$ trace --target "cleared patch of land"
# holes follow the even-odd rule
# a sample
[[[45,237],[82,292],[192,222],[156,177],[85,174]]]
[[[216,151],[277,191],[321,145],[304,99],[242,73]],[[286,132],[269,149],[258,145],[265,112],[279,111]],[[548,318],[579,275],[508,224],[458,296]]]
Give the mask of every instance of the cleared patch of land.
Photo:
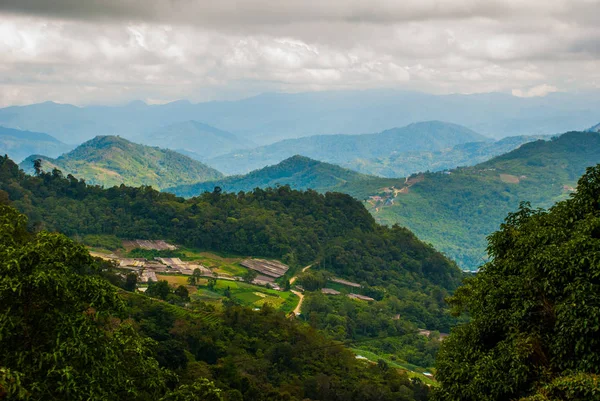
[[[500,174],[500,178],[502,182],[507,183],[514,184],[518,184],[520,183],[520,179],[517,176],[508,174]]]

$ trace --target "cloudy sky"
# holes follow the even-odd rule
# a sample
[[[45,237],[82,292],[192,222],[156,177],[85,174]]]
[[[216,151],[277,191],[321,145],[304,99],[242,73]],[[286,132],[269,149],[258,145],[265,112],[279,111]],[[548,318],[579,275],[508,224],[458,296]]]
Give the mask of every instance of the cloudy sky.
[[[195,101],[240,98],[268,91],[295,92],[317,90],[395,88],[437,93],[469,93],[501,91],[520,96],[542,96],[552,91],[575,92],[600,90],[600,0],[244,0],[0,0],[0,106],[33,103],[49,100],[77,104],[119,104],[138,98],[153,104],[185,98]]]

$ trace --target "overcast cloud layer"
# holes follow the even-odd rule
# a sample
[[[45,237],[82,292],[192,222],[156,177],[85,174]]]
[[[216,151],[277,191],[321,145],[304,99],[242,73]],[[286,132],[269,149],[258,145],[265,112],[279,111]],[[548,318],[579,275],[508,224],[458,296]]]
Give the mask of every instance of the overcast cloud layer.
[[[326,0],[249,1],[135,0],[0,0],[0,106],[33,103],[49,100],[77,104],[120,103],[135,99],[159,103],[185,98],[195,101],[239,98],[267,91],[294,91],[373,88],[396,88],[438,93],[512,92],[516,96],[541,96],[554,91],[574,92],[600,89],[600,0],[511,0],[501,1],[445,0]]]

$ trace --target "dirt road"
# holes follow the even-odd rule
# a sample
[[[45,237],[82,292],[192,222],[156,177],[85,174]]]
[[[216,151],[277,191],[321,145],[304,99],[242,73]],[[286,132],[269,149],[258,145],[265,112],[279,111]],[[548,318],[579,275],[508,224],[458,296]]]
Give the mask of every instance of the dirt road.
[[[299,316],[301,312],[301,308],[303,301],[304,297],[302,293],[298,291],[294,290],[291,290],[291,292],[299,297],[299,301],[296,307],[293,311],[293,313],[297,316]],[[298,274],[290,279],[290,285],[292,285],[296,280],[298,276]],[[312,264],[303,268],[301,272],[305,272],[307,270],[312,267]]]

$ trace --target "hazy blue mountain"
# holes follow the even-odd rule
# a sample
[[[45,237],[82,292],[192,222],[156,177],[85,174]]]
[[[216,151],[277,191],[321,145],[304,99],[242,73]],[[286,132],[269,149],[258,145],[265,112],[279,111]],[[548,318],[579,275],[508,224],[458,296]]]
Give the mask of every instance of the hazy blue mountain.
[[[56,157],[72,149],[73,147],[64,143],[49,135],[44,133],[17,130],[0,126],[0,155],[7,155],[18,163],[30,155],[39,153],[47,155],[50,157]]]
[[[151,133],[167,125],[193,120],[199,121],[263,145],[285,139],[316,135],[343,134],[360,134],[381,131],[390,127],[398,127],[419,121],[438,120],[460,124],[482,134],[497,138],[522,135],[549,135],[575,129],[581,130],[596,124],[600,118],[600,93],[567,94],[555,92],[544,97],[522,98],[500,93],[464,95],[438,95],[392,90],[367,90],[363,91],[332,91],[291,94],[269,93],[237,101],[219,101],[194,104],[187,101],[179,101],[162,105],[148,105],[138,101],[122,106],[100,106],[78,107],[49,102],[38,104],[0,109],[0,125],[18,129],[45,132],[66,143],[80,143],[97,135],[118,135],[128,138]]]
[[[211,181],[179,186],[165,189],[165,192],[170,192],[180,196],[189,197],[195,196],[207,191],[212,192],[217,185],[224,191],[231,192],[250,191],[256,188],[276,187],[278,185],[289,185],[296,189],[313,189],[321,192],[334,191],[343,192],[343,186],[350,182],[358,182],[374,178],[334,165],[317,161],[306,157],[296,155],[285,160],[276,165],[266,167],[243,176],[233,176]]]
[[[70,152],[55,159],[38,155],[32,155],[21,163],[21,168],[27,172],[32,173],[34,159],[42,159],[42,170],[49,171],[57,167],[64,175],[71,174],[78,178],[85,179],[87,183],[102,185],[106,187],[123,184],[134,186],[149,185],[159,189],[185,183],[194,183],[199,181],[212,180],[222,177],[221,173],[197,161],[173,151],[137,144],[116,136],[99,136],[81,145]]]
[[[157,146],[174,150],[184,150],[188,156],[202,160],[231,152],[236,150],[243,149],[255,146],[252,142],[240,137],[236,135],[196,121],[192,120],[173,124],[159,129],[147,135],[142,134],[137,138],[140,143],[153,146]]]
[[[594,126],[588,129],[588,131],[593,132],[600,132],[600,123],[599,123]]]
[[[433,171],[440,171],[478,164],[494,157],[511,151],[526,143],[549,137],[543,136],[519,136],[517,137],[508,137],[495,142],[474,142],[461,144],[438,151],[414,151],[402,153],[395,153],[389,156],[371,159],[358,159],[345,163],[341,163],[342,166],[362,173],[386,177],[404,177],[418,172]]]
[[[273,144],[253,149],[238,151],[208,160],[210,164],[227,174],[236,174],[245,173],[269,165],[275,164],[293,155],[298,154],[329,163],[345,164],[357,159],[366,159],[386,157],[393,153],[400,153],[412,151],[438,151],[458,144],[489,139],[467,128],[454,124],[434,121],[411,124],[405,127],[391,129],[375,134],[351,135],[321,135],[281,141]]]

